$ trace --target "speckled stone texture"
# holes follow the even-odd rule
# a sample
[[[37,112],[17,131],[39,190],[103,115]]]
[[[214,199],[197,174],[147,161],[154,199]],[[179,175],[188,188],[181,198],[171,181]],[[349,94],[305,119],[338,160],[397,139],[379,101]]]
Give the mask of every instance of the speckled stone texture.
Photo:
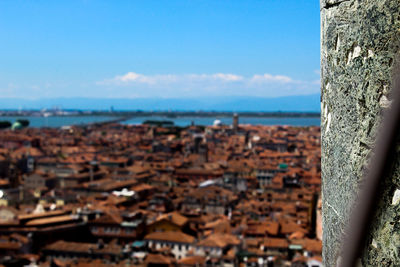
[[[400,0],[320,0],[321,10],[321,101],[322,165],[323,226],[323,255],[325,266],[336,266],[339,251],[340,241],[351,212],[351,204],[355,198],[360,180],[364,169],[368,164],[368,155],[371,150],[380,120],[381,111],[391,105],[390,98],[391,83],[394,66],[398,65],[400,37]],[[385,187],[373,225],[373,230],[367,238],[367,245],[361,260],[363,266],[400,266],[400,204],[392,203],[395,192],[400,188],[400,153],[398,151],[397,160],[392,176],[385,179]]]

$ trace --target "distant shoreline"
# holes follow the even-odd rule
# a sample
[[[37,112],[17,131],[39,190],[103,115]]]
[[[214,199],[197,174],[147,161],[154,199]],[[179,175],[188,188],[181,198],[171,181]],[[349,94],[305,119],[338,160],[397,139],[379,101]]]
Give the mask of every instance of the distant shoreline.
[[[233,112],[106,112],[78,113],[70,114],[62,112],[60,113],[50,111],[41,113],[39,112],[34,113],[30,112],[14,112],[14,114],[8,112],[0,117],[0,121],[7,121],[12,123],[19,119],[26,119],[30,121],[30,127],[58,127],[76,125],[86,125],[99,124],[118,123],[126,125],[133,125],[142,124],[146,121],[171,121],[175,126],[184,127],[192,125],[213,125],[216,121],[220,121],[223,125],[231,125],[233,120]],[[254,113],[239,113],[239,124],[264,125],[280,125],[309,126],[320,125],[320,117],[319,113],[306,113],[300,112],[296,113],[292,112]]]
[[[169,118],[184,117],[232,117],[235,113],[239,115],[239,117],[253,117],[276,118],[315,118],[320,117],[320,112],[286,112],[282,111],[270,112],[233,112],[229,111],[225,112],[215,111],[115,111],[111,112],[105,111],[91,111],[69,110],[64,110],[65,114],[59,114],[55,111],[46,111],[50,113],[49,117],[68,116],[68,117],[75,116],[96,116],[129,117],[133,118],[136,117],[142,117],[161,116]],[[10,116],[27,117],[29,116],[42,117],[37,110],[22,111],[10,110],[0,110],[0,118]]]

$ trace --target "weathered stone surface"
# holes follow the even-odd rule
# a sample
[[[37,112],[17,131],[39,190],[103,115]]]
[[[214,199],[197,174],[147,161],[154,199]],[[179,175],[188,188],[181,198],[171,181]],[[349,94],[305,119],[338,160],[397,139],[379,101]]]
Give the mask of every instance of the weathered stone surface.
[[[380,120],[381,111],[390,105],[390,92],[393,69],[400,52],[400,0],[321,0],[321,110],[323,202],[324,247],[323,252],[325,266],[335,266],[339,255],[339,243],[351,212],[351,204],[355,198],[363,170],[367,165],[367,157],[374,143],[374,139]],[[362,258],[362,266],[400,266],[400,204],[394,197],[396,189],[400,189],[400,153],[392,176],[387,178],[384,195],[379,204],[379,210],[373,225],[373,231],[367,239],[368,244]]]

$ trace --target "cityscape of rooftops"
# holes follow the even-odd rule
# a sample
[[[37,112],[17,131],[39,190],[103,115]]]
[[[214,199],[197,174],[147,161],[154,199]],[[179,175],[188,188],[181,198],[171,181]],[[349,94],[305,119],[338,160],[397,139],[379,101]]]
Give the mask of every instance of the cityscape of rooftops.
[[[186,267],[213,266],[322,266],[321,171],[319,15],[319,1],[187,1],[183,0],[161,1],[22,1],[0,2],[0,54],[2,59],[0,74],[0,266],[172,266]]]

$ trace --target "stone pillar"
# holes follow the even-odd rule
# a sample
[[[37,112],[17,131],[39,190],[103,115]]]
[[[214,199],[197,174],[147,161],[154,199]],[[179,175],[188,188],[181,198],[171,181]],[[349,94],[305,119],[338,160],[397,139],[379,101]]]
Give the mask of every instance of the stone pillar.
[[[355,198],[363,170],[367,165],[367,156],[373,146],[376,132],[380,122],[381,111],[390,105],[389,93],[391,89],[392,74],[398,58],[400,39],[400,0],[320,0],[321,14],[321,116],[322,151],[323,241],[323,255],[325,266],[335,266],[339,255],[340,240],[351,213],[351,203]],[[373,223],[373,230],[367,238],[367,244],[362,259],[363,266],[397,266],[400,262],[400,205],[392,203],[394,194],[400,186],[400,163],[396,163],[392,177],[387,176],[384,195],[379,204],[379,210]]]

